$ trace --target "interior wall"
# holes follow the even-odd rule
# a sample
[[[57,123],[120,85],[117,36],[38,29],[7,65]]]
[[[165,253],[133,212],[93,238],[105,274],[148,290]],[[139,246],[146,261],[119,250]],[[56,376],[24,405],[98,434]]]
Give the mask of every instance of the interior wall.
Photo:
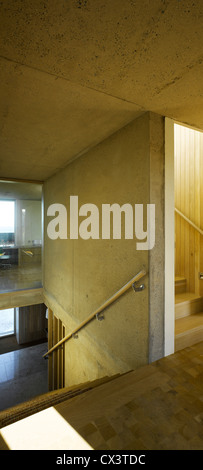
[[[124,371],[141,366],[149,362],[149,331],[153,338],[153,352],[151,359],[163,354],[163,331],[164,313],[163,272],[164,268],[163,239],[163,200],[164,176],[163,161],[164,127],[162,117],[146,113],[86,153],[53,177],[44,183],[44,282],[44,302],[65,325],[67,334],[144,267],[148,274],[144,280],[145,290],[136,293],[131,289],[104,313],[105,320],[101,322],[95,320],[79,333],[78,339],[71,339],[65,347],[66,386],[98,377]],[[123,236],[120,240],[88,239],[63,239],[51,240],[47,234],[47,225],[51,218],[47,216],[47,209],[51,204],[58,203],[66,205],[69,225],[69,195],[79,195],[79,207],[86,203],[96,204],[101,215],[102,203],[132,204],[143,204],[145,211],[149,202],[157,204],[156,244],[152,251],[136,250],[136,239],[126,240]],[[149,278],[150,280],[150,300],[149,297]],[[159,262],[156,269],[156,258]]]
[[[175,207],[194,224],[202,230],[203,192],[203,176],[202,172],[203,150],[203,133],[186,127],[175,124],[174,128],[175,138]],[[203,293],[202,281],[199,280],[199,272],[203,269],[202,258],[203,237],[176,212],[175,217],[176,251],[175,249],[175,272],[176,276],[181,276],[186,278],[187,284],[187,291],[198,294]]]
[[[165,121],[163,117],[153,113],[149,113],[150,145],[150,170],[149,174],[150,196],[150,203],[155,205],[155,216],[156,238],[154,248],[148,252],[149,258],[149,362],[155,361],[164,356],[166,339],[164,333],[165,324],[164,311],[165,307],[164,303],[165,291],[165,225],[165,174]]]

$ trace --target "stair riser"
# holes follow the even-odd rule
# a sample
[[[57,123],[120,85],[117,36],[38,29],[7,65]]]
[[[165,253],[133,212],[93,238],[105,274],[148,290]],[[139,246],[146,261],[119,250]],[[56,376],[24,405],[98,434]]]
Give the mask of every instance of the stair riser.
[[[182,282],[178,283],[175,283],[175,295],[180,294],[184,294],[185,291],[186,293],[186,282]]]
[[[180,334],[175,337],[175,351],[176,351],[189,347],[202,341],[203,339],[203,327],[201,326],[198,328],[192,329]]]
[[[197,300],[183,302],[175,305],[175,317],[176,319],[184,317],[190,315],[198,313],[203,311],[203,298],[199,298],[201,299],[195,299]]]

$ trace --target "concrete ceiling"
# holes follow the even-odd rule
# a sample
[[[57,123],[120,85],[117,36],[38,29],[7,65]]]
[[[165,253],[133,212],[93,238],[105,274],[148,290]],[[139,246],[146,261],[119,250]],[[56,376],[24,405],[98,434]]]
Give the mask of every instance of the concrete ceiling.
[[[42,184],[22,182],[10,181],[4,181],[0,180],[0,196],[1,200],[14,200],[18,199],[23,200],[41,200],[42,198]]]
[[[144,112],[150,110],[203,130],[203,0],[57,0],[36,0],[32,2],[21,0],[8,0],[0,2],[0,130],[0,177],[27,179],[43,181],[64,167],[72,160]]]

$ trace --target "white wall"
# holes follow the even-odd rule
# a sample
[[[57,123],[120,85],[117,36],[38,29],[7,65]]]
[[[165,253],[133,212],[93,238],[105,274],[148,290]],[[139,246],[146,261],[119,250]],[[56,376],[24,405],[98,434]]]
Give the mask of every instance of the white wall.
[[[174,121],[167,118],[165,120],[165,356],[174,353],[175,317],[175,313],[174,283],[174,269],[175,237],[174,214]]]

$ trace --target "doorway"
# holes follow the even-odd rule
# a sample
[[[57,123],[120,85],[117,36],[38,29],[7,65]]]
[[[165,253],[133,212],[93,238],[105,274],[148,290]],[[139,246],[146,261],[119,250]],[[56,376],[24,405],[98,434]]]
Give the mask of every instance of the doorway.
[[[47,350],[47,330],[46,307],[43,303],[29,306],[5,309],[0,310],[0,411],[28,400],[40,394],[48,392],[48,361],[45,361],[43,357]]]
[[[175,351],[191,346],[195,344],[203,339],[203,286],[201,278],[202,265],[203,231],[202,220],[203,212],[203,133],[197,130],[175,123],[174,126],[174,188],[175,210],[175,316]]]
[[[27,289],[36,289],[42,287],[42,184],[1,180],[0,183],[0,294]]]
[[[203,228],[202,224],[203,218],[203,133],[174,122],[172,119],[166,118],[165,123],[165,356],[172,354],[176,351],[201,341],[203,337],[203,284],[201,276],[203,269]],[[181,302],[177,302],[178,288],[180,296]],[[191,298],[186,300],[183,295],[187,295]]]

